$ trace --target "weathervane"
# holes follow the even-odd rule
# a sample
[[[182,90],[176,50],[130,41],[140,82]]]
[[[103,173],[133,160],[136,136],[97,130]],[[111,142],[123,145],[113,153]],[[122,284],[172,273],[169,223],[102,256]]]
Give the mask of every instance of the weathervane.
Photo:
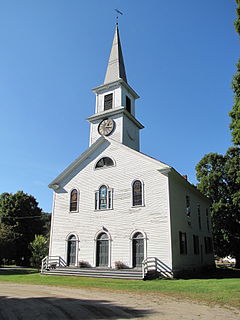
[[[123,13],[117,9],[114,10],[117,12],[116,21],[116,25],[118,25],[118,14],[124,15],[123,14]]]

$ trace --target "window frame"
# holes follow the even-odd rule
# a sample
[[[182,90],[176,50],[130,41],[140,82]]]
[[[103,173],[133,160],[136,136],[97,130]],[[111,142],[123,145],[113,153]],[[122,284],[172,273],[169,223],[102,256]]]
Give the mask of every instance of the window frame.
[[[189,195],[187,193],[185,197],[186,214],[187,222],[190,227],[191,225],[191,200]]]
[[[205,236],[207,237],[204,237],[205,253],[206,254],[212,254],[213,252],[213,241],[211,237]]]
[[[111,157],[107,156],[102,156],[104,157],[99,158],[95,164],[94,168],[95,170],[99,170],[113,167],[115,166],[115,162]],[[105,158],[109,158],[112,162],[114,164],[110,165],[105,165],[101,167],[97,167],[97,164],[103,159]]]
[[[194,234],[193,237],[193,241],[194,255],[199,255],[200,253],[200,247],[199,236]]]
[[[126,109],[131,115],[132,111],[131,113],[132,109],[132,102],[131,98],[128,98],[130,97],[126,95]]]
[[[132,207],[134,208],[138,207],[142,207],[145,206],[144,188],[144,184],[142,180],[140,179],[135,179],[132,181],[131,188],[131,193],[132,197],[131,195]],[[134,204],[134,185],[138,180],[141,184],[141,204]]]
[[[70,191],[69,206],[69,211],[70,213],[74,213],[79,212],[79,203],[80,193],[78,189],[76,188],[72,188]],[[76,210],[71,210],[72,201],[71,197],[72,199],[72,192],[75,191],[76,189],[77,196],[77,200],[75,201],[76,203]]]
[[[108,185],[104,184],[100,184],[102,185],[95,191],[94,196],[94,203],[95,211],[99,211],[112,210],[113,208],[113,188],[109,188]],[[102,187],[106,187],[106,207],[102,208],[100,206],[100,191]]]
[[[186,232],[183,232],[179,231],[179,241],[180,255],[187,255],[187,236]]]
[[[198,225],[200,231],[202,229],[202,225],[201,214],[201,206],[199,202],[197,205],[198,222]]]
[[[103,109],[104,111],[111,110],[113,107],[113,93],[109,93],[104,95]],[[110,102],[108,101],[111,101],[111,107],[109,107]],[[111,97],[111,99],[109,99],[107,98]]]

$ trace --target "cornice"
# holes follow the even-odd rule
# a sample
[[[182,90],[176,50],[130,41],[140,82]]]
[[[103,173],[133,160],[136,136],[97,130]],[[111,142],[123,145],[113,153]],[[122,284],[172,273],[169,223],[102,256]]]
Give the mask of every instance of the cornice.
[[[86,119],[87,120],[90,122],[93,122],[97,120],[102,119],[116,115],[121,114],[122,114],[129,118],[139,129],[143,129],[144,127],[136,118],[125,109],[125,107],[117,107],[119,108],[114,108],[109,110],[98,113],[91,116]]]
[[[103,84],[92,89],[93,92],[96,93],[102,93],[100,92],[106,91],[117,86],[123,85],[131,94],[136,100],[137,98],[138,100],[139,96],[124,80],[120,78],[119,80],[114,81],[110,83]]]

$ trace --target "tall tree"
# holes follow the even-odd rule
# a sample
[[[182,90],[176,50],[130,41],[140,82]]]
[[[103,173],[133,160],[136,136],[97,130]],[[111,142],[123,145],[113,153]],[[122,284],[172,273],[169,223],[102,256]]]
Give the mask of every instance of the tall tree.
[[[229,114],[231,118],[230,128],[232,135],[233,146],[228,149],[225,155],[220,155],[216,153],[211,153],[204,156],[196,166],[197,176],[199,183],[197,186],[199,190],[211,199],[212,203],[211,209],[213,228],[213,232],[215,251],[220,257],[227,255],[231,255],[236,258],[236,267],[240,267],[240,180],[240,151],[239,147],[240,141],[240,60],[238,61],[236,74],[233,78],[232,85],[235,96],[233,107]],[[234,24],[237,32],[240,36],[240,0],[236,0],[237,6],[236,12],[237,18]]]
[[[44,222],[42,218],[42,212],[38,205],[36,199],[32,196],[27,194],[22,191],[19,191],[14,194],[8,193],[4,193],[0,195],[0,206],[1,230],[12,230],[9,234],[12,238],[12,242],[14,243],[14,250],[9,251],[8,254],[19,264],[28,264],[31,253],[29,246],[30,242],[33,241],[36,234],[43,234],[43,226]],[[1,242],[0,247],[1,249]]]
[[[237,71],[233,78],[232,85],[233,90],[235,95],[234,98],[234,102],[235,102],[232,109],[229,113],[229,114],[231,118],[230,128],[232,135],[232,140],[235,145],[240,145],[240,60],[239,58],[237,65]],[[236,0],[237,6],[236,11],[237,17],[234,23],[236,31],[240,37],[240,0]]]

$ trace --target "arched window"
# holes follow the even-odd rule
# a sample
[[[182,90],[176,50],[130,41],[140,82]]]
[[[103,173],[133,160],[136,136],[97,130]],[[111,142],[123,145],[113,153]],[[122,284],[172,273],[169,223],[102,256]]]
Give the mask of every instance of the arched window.
[[[95,192],[95,210],[103,210],[112,209],[112,189],[108,188],[106,185],[102,185],[99,189],[99,190]]]
[[[132,196],[133,206],[142,206],[143,204],[143,189],[142,182],[140,180],[136,180],[133,182],[132,189]]]
[[[78,193],[77,189],[73,189],[71,192],[70,197],[70,212],[72,212],[77,211],[78,207]]]
[[[101,168],[112,166],[114,165],[114,163],[112,159],[108,157],[104,157],[100,159],[97,163],[95,167],[96,169]]]

